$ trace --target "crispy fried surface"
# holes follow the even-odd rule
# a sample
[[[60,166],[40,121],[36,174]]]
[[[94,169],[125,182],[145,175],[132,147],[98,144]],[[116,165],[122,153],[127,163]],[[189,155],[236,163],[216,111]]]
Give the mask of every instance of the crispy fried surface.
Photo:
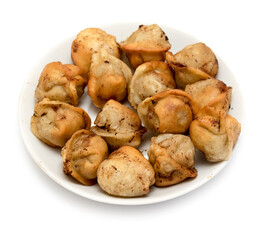
[[[92,131],[101,136],[105,139],[111,148],[114,149],[124,145],[132,146],[133,147],[137,147],[141,144],[142,136],[145,132],[145,129],[141,126],[141,122],[139,118],[136,113],[127,107],[114,100],[109,100],[104,106],[101,112],[97,116],[95,122],[94,122],[96,126],[92,127]]]
[[[232,87],[227,87],[227,85],[221,81],[213,78],[210,78],[210,79],[202,81],[197,82],[186,86],[185,91],[185,92],[191,96],[198,105],[199,109],[205,106],[211,106],[223,111],[226,113],[228,112],[231,100],[232,94]]]
[[[100,164],[103,160],[107,158],[108,154],[108,148],[106,143],[101,137],[96,135],[88,130],[83,129],[74,133],[62,149],[61,153],[63,160],[63,170],[66,174],[70,175],[76,179],[80,182],[85,185],[91,185],[95,183],[97,175],[97,170]]]
[[[92,54],[98,52],[102,49],[106,50],[109,54],[119,58],[120,56],[119,48],[115,37],[98,28],[86,28],[80,32],[77,36],[77,38],[73,41],[71,49],[71,56],[75,65],[79,66],[83,71],[88,72],[90,68],[91,62],[91,58]]]
[[[74,65],[70,64],[63,64],[60,62],[53,62],[46,65],[43,70],[39,79],[38,85],[35,92],[35,98],[36,102],[41,102],[44,98],[48,98],[51,100],[59,101],[68,103],[77,106],[80,98],[84,92],[84,88],[87,83],[86,74],[78,67]]]
[[[88,92],[93,102],[96,106],[101,108],[109,99],[113,99],[117,101],[123,101],[127,94],[127,85],[130,80],[132,76],[132,71],[124,62],[117,58],[113,56],[108,54],[105,50],[101,49],[100,52],[96,53],[92,55],[92,63],[90,69],[88,87]]]
[[[72,134],[78,130],[83,129],[90,129],[91,124],[91,120],[87,113],[82,109],[62,102],[56,101],[51,101],[45,98],[40,102],[35,105],[34,113],[31,119],[31,129],[34,135],[42,141],[51,146],[58,147],[63,147],[67,141],[71,138]]]
[[[148,97],[150,97],[157,93],[164,91],[168,89],[173,89],[176,87],[175,82],[173,78],[173,73],[168,64],[160,61],[151,61],[140,65],[136,70],[128,85],[128,99],[132,106],[137,109],[139,103]]]
[[[125,52],[131,64],[134,69],[140,65],[145,62],[152,61],[163,61],[165,52],[169,50],[171,47],[167,37],[161,28],[156,24],[151,25],[140,25],[138,30],[132,33],[126,40],[121,42],[120,45],[121,49]]]
[[[187,178],[196,176],[198,171],[194,168],[195,162],[195,148],[190,138],[187,136],[179,134],[161,134],[156,137],[152,137],[151,140],[150,147],[148,152],[149,160],[153,167],[155,171],[156,175],[156,179],[155,186],[167,186],[179,183]]]
[[[170,66],[174,69],[175,73],[175,78],[178,88],[184,89],[187,84],[190,84],[201,80],[205,80],[211,77],[216,77],[218,70],[218,62],[216,57],[212,50],[207,46],[203,43],[192,44],[187,46],[180,51],[174,55],[170,52],[166,52],[166,60]]]
[[[236,119],[229,115],[226,115],[224,111],[218,110],[212,107],[206,106],[200,110],[195,119],[191,124],[189,132],[192,140],[194,144],[199,150],[203,152],[207,160],[211,162],[217,162],[226,160],[230,157],[233,148],[236,143],[241,131],[241,125]]]
[[[150,190],[150,186],[154,184],[155,180],[155,174],[153,169],[151,165],[138,150],[132,147],[128,146],[124,146],[110,154],[107,160],[104,160],[100,165],[97,172],[97,180],[100,187],[106,192],[110,194],[115,196],[130,197],[142,196],[148,194]]]
[[[147,129],[152,132],[159,133],[183,133],[187,131],[189,127],[192,120],[197,112],[198,108],[196,104],[189,95],[183,91],[176,89],[163,91],[147,98],[138,105],[137,111],[140,118]]]

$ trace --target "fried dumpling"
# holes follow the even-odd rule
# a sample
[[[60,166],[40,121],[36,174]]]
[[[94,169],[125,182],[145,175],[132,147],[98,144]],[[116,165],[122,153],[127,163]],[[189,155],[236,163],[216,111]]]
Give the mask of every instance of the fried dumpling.
[[[106,50],[109,54],[114,56],[118,58],[120,57],[120,53],[118,45],[115,37],[98,28],[86,28],[80,32],[77,36],[77,38],[73,41],[71,49],[71,56],[74,63],[87,73],[90,68],[92,54],[98,52],[102,49]]]
[[[175,82],[173,77],[173,73],[167,63],[160,61],[150,61],[152,62],[147,62],[140,65],[136,70],[128,85],[128,99],[132,106],[137,109],[138,104],[146,98],[152,96],[157,93],[164,91],[168,89],[173,89],[176,87]]]
[[[187,85],[185,89],[185,92],[190,95],[193,99],[198,105],[199,109],[207,105],[208,106],[214,107],[227,113],[229,109],[230,104],[232,95],[232,87],[227,87],[227,85],[221,81],[213,78],[211,78],[203,81],[199,81],[195,83]]]
[[[98,114],[94,123],[96,126],[92,127],[92,131],[96,134],[103,137],[111,148],[115,149],[121,146],[126,145],[134,147],[138,147],[141,143],[142,135],[147,131],[141,126],[141,122],[139,118],[136,113],[127,107],[118,102],[114,100],[109,100]]]
[[[95,106],[99,107],[101,108],[109,99],[113,99],[117,101],[122,101],[126,97],[127,93],[127,87],[128,83],[132,76],[132,71],[124,62],[117,58],[113,56],[108,54],[105,50],[101,49],[99,52],[92,55],[92,62],[89,73],[88,92]]]
[[[216,77],[218,70],[218,62],[216,57],[213,51],[207,46],[203,43],[192,44],[187,46],[180,51],[174,55],[170,52],[166,52],[166,60],[170,66],[174,69],[175,73],[175,78],[178,88],[184,89],[187,84],[190,84],[201,80],[205,80],[211,77]]]
[[[190,124],[198,110],[198,108],[196,104],[188,94],[183,91],[176,89],[163,91],[147,98],[139,104],[137,110],[138,114],[144,125],[149,131],[157,133],[183,133],[187,131],[190,125]]]
[[[97,180],[99,185],[103,190],[109,194],[116,196],[127,197],[131,197],[142,196],[148,194],[150,190],[150,186],[154,184],[155,180],[155,173],[151,165],[147,159],[136,149],[132,147],[128,146],[123,146],[109,155],[108,159],[104,160],[100,165],[97,172]]]
[[[156,137],[152,137],[151,140],[150,147],[148,152],[149,160],[153,167],[155,171],[156,182],[155,183],[156,186],[167,186],[175,184],[181,182],[187,178],[194,177],[198,174],[194,167],[195,163],[195,148],[189,136],[178,134],[161,134]]]
[[[88,130],[83,129],[74,133],[62,149],[61,153],[63,160],[63,171],[68,175],[70,175],[80,182],[85,185],[92,185],[96,183],[97,174],[97,170],[101,162],[108,157],[108,148],[106,142],[101,137],[96,135]]]
[[[226,115],[224,111],[218,110],[212,107],[204,106],[198,113],[195,119],[191,124],[189,131],[190,136],[194,144],[200,151],[204,153],[206,159],[211,162],[217,162],[225,160],[228,160],[232,152],[233,148],[236,143],[241,131],[241,125],[236,119],[229,115]]]
[[[52,100],[65,102],[77,106],[79,101],[79,98],[83,95],[84,89],[87,84],[86,74],[78,67],[74,65],[70,64],[63,64],[60,62],[53,62],[46,65],[43,70],[39,79],[38,85],[35,92],[35,98],[36,102],[41,102],[44,98],[48,98]]]
[[[131,66],[135,69],[140,65],[145,62],[152,61],[163,61],[165,53],[171,48],[171,46],[166,35],[163,31],[156,23],[152,25],[140,25],[137,31],[133,32],[126,40],[121,42],[120,45],[121,49],[126,53],[126,55],[130,62]]]
[[[31,119],[31,129],[34,135],[42,141],[47,144],[54,147],[63,147],[65,144],[71,137],[73,133],[81,129],[90,129],[91,124],[91,120],[87,113],[82,109],[63,102],[57,101],[51,101],[45,98],[40,102],[36,104],[34,109],[34,113]]]

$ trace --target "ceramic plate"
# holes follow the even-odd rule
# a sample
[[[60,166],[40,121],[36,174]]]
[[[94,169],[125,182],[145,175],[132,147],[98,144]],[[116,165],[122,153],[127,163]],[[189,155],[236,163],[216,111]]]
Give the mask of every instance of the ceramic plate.
[[[92,186],[86,186],[82,185],[70,177],[64,174],[62,170],[62,159],[60,155],[60,149],[51,148],[36,138],[32,133],[30,127],[30,119],[33,113],[35,103],[34,98],[34,93],[42,70],[46,64],[55,61],[60,61],[63,63],[72,63],[71,56],[71,43],[76,38],[76,34],[66,39],[52,49],[44,56],[37,60],[35,65],[26,80],[21,93],[19,108],[19,122],[23,139],[28,150],[33,159],[44,172],[57,183],[69,190],[83,197],[100,202],[112,204],[127,205],[135,205],[150,204],[160,202],[178,197],[191,191],[199,187],[207,182],[224,168],[227,163],[226,161],[218,163],[210,163],[205,161],[201,153],[196,152],[196,164],[195,166],[198,171],[198,175],[196,178],[187,180],[179,184],[164,188],[152,187],[150,192],[147,196],[134,198],[122,198],[110,196],[102,191],[98,185]],[[230,112],[229,113],[242,123],[243,119],[243,105],[238,85],[232,73],[224,63],[219,56],[217,56],[219,63],[219,72],[217,77],[228,85],[233,87],[233,94]],[[174,54],[186,46],[193,43],[199,42],[199,40],[178,30],[170,28],[165,26],[161,26],[168,37],[172,46],[171,50]],[[115,24],[108,26],[102,27],[106,32],[115,36],[118,42],[124,40],[134,31],[138,28],[138,24]],[[96,115],[99,111],[93,104],[85,88],[85,93],[81,98],[79,107],[87,111],[93,122],[95,121]],[[150,141],[150,135],[146,134],[139,149],[147,159],[147,151]],[[229,161],[233,161],[236,157],[236,151],[234,151]],[[213,51],[218,51],[214,48]]]

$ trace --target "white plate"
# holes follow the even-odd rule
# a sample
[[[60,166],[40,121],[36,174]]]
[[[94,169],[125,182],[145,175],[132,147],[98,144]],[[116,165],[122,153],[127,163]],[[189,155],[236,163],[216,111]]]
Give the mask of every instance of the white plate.
[[[226,161],[218,163],[209,163],[204,160],[202,155],[197,151],[196,158],[196,164],[195,166],[198,171],[198,176],[194,179],[190,179],[176,185],[164,188],[152,187],[150,192],[147,196],[134,198],[120,198],[107,195],[97,185],[93,186],[85,186],[80,184],[69,176],[65,175],[62,170],[62,160],[59,149],[55,149],[48,146],[37,139],[32,133],[30,127],[30,119],[33,113],[34,105],[34,94],[41,71],[47,63],[54,61],[60,61],[63,63],[72,63],[71,56],[71,44],[76,36],[76,32],[72,37],[68,38],[53,48],[44,56],[38,60],[26,80],[21,93],[19,107],[19,120],[21,132],[26,146],[31,156],[38,165],[45,173],[59,184],[69,190],[83,197],[100,202],[113,204],[126,205],[136,205],[149,204],[169,200],[187,193],[197,188],[207,182],[224,168],[227,163]],[[233,93],[230,114],[236,118],[242,123],[244,114],[243,109],[243,104],[238,86],[232,73],[217,55],[219,63],[219,72],[217,78],[223,81],[228,85],[233,87]],[[180,31],[163,26],[161,26],[168,37],[172,47],[170,51],[176,53],[187,45],[198,42],[199,40]],[[116,36],[118,42],[124,40],[134,31],[138,28],[138,24],[115,24],[101,28],[108,33]],[[87,94],[87,89],[85,89],[85,94],[83,95],[79,106],[86,110],[94,123],[96,115],[99,111],[92,103],[90,98]],[[146,135],[142,144],[139,148],[147,159],[147,151],[150,140],[149,135]],[[236,156],[235,151],[229,160],[232,161]]]

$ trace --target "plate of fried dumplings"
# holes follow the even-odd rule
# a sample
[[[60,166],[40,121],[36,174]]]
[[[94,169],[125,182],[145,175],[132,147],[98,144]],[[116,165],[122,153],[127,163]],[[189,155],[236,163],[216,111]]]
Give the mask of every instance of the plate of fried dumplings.
[[[81,30],[61,42],[39,59],[28,76],[21,93],[19,107],[19,119],[22,136],[29,153],[37,164],[48,176],[67,189],[83,197],[103,203],[126,205],[138,205],[156,203],[179,197],[203,185],[223,169],[227,162],[236,157],[236,144],[240,136],[244,113],[240,90],[232,72],[210,46],[189,35],[178,30],[156,24],[143,25],[126,23],[99,27],[91,27]]]

